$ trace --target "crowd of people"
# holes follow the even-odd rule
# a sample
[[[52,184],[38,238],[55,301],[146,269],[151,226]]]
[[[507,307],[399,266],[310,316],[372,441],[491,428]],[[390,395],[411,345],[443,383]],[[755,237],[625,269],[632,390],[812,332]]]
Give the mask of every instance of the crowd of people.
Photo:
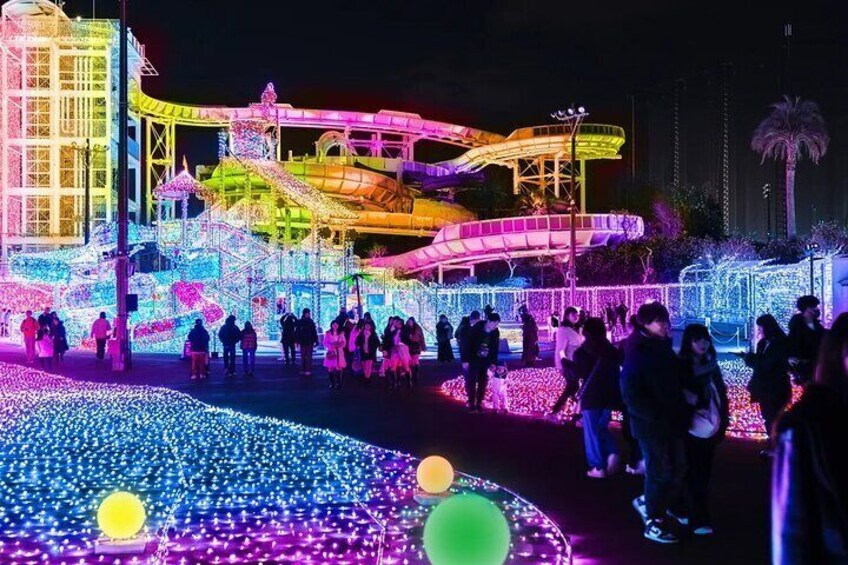
[[[305,376],[312,376],[314,350],[321,344],[324,349],[323,366],[327,373],[332,391],[340,389],[343,382],[357,376],[369,384],[375,375],[375,367],[379,360],[379,376],[384,377],[387,388],[396,389],[404,385],[411,388],[418,384],[420,369],[420,356],[426,349],[425,332],[412,316],[405,321],[399,317],[390,317],[382,333],[378,332],[376,324],[368,312],[358,319],[355,312],[342,309],[321,337],[308,308],[302,311],[300,318],[285,310],[279,319],[281,352],[278,361],[284,361],[286,365],[297,364],[300,355],[300,373]],[[231,378],[236,375],[236,350],[241,349],[244,376],[254,376],[256,350],[258,346],[257,332],[248,320],[241,329],[231,314],[219,330],[217,336],[223,351],[224,376]],[[210,335],[199,318],[188,335],[187,346],[192,361],[190,375],[192,380],[209,378]],[[446,347],[440,340],[440,358],[452,358],[449,340]]]
[[[699,323],[686,326],[677,352],[673,349],[669,311],[660,303],[645,303],[624,323],[627,308],[609,305],[600,316],[590,316],[574,307],[566,308],[561,318],[552,317],[555,367],[563,376],[563,392],[550,409],[552,417],[571,400],[582,429],[588,478],[605,479],[622,470],[621,451],[609,428],[614,411],[620,411],[626,450],[625,473],[644,476],[644,492],[631,503],[644,522],[644,538],[663,544],[680,542],[682,532],[704,537],[714,532],[710,506],[710,485],[714,458],[730,424],[728,394],[709,328]],[[848,460],[840,456],[848,420],[848,314],[841,314],[828,332],[820,322],[819,300],[813,296],[801,296],[786,333],[771,313],[756,318],[756,345],[751,351],[737,353],[753,371],[747,387],[752,402],[758,404],[768,435],[768,446],[761,455],[772,460],[772,539],[774,563],[828,563],[848,559]],[[370,315],[341,310],[321,337],[308,308],[298,317],[285,310],[280,318],[280,361],[295,365],[299,354],[301,375],[311,376],[314,350],[321,343],[325,350],[323,364],[333,391],[355,376],[367,383],[379,375],[390,389],[418,385],[421,355],[427,348],[424,331],[414,318],[390,317],[381,333]],[[446,315],[440,315],[435,334],[439,362],[454,361],[452,339],[456,339],[470,413],[480,413],[488,389],[495,412],[506,411],[506,367],[500,363],[500,315],[489,306],[464,316],[455,329]],[[46,370],[61,365],[68,344],[64,323],[47,307],[37,318],[28,310],[20,326],[28,364],[37,362]],[[240,327],[232,314],[216,332],[223,351],[224,377],[235,378],[237,349],[241,351],[244,376],[253,377],[259,336],[249,320]],[[209,378],[210,334],[199,318],[187,336],[192,380]],[[518,309],[523,337],[522,365],[531,367],[539,360],[538,325],[526,307]],[[103,359],[112,328],[103,311],[90,327],[98,361]],[[8,310],[0,312],[0,335],[8,334]],[[791,406],[793,382],[804,389],[800,401]]]
[[[27,311],[19,329],[23,338],[27,363],[32,364],[37,361],[42,369],[50,370],[55,366],[59,369],[64,359],[64,354],[68,350],[67,333],[63,322],[56,312],[51,311],[51,307],[45,307],[42,313],[35,319],[31,310]],[[6,310],[4,314],[4,318],[10,310]],[[4,324],[8,329],[8,320]]]
[[[629,474],[644,474],[644,492],[631,503],[644,521],[644,537],[659,543],[677,543],[684,531],[702,537],[713,533],[709,496],[714,456],[730,423],[728,394],[708,327],[691,323],[684,330],[678,351],[673,350],[669,313],[661,303],[650,303],[642,305],[627,323],[629,334],[614,345],[608,337],[614,333],[610,320],[592,316],[581,320],[578,310],[569,306],[557,321],[554,362],[564,379],[563,393],[550,410],[554,415],[571,399],[575,404],[583,434],[588,477],[601,480],[617,472],[621,466],[620,451],[608,427],[614,410],[623,412],[623,431],[629,457],[625,467]],[[839,317],[829,333],[821,324],[818,298],[803,295],[785,333],[773,315],[765,314],[756,319],[757,337],[755,350],[736,353],[753,369],[748,388],[752,402],[759,404],[768,434],[770,447],[761,454],[773,460],[773,544],[776,563],[827,562],[835,555],[845,557],[848,528],[845,511],[848,498],[848,473],[837,443],[846,425],[844,416],[848,397],[848,313]],[[802,400],[790,408],[793,382],[805,388]],[[807,549],[822,559],[797,559]],[[837,535],[825,534],[816,524],[833,527]]]

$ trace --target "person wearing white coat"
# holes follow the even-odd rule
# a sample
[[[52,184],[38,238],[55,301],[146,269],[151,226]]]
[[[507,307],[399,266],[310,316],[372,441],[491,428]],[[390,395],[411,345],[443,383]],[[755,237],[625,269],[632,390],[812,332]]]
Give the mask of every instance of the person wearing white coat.
[[[579,385],[571,365],[575,351],[582,345],[584,338],[578,331],[577,324],[579,317],[578,309],[570,305],[565,311],[563,318],[557,329],[554,356],[555,367],[563,375],[565,382],[564,390],[551,409],[550,416],[555,416],[563,407],[569,398],[577,392]]]

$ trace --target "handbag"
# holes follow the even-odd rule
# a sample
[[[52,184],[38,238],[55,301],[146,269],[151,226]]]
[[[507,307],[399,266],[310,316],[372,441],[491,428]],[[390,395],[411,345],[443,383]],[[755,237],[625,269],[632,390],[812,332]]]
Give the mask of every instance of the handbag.
[[[708,389],[709,396],[706,407],[698,408],[693,413],[689,431],[690,435],[698,438],[705,439],[712,437],[719,431],[721,424],[721,415],[719,406],[720,402],[719,396],[714,383],[710,382]],[[688,403],[694,405],[697,401],[697,395],[688,390],[684,390],[684,395]]]

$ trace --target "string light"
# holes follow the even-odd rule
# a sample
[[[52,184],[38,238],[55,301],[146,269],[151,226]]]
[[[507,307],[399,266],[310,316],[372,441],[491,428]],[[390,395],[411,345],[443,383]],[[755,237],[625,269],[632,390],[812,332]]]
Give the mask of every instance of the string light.
[[[559,397],[564,387],[564,378],[555,368],[523,368],[510,371],[508,377],[508,410],[511,414],[535,418],[547,418],[551,408]],[[728,435],[732,437],[762,439],[766,436],[764,424],[758,404],[752,404],[746,387],[753,372],[740,359],[719,361],[724,380],[727,386],[730,417]],[[444,394],[457,401],[466,402],[464,377],[457,377],[443,382],[441,389]],[[561,422],[573,422],[575,405],[570,398],[564,408],[555,418]],[[799,398],[802,391],[799,387],[793,387],[793,402]],[[491,392],[487,390],[484,402],[484,406],[491,407]],[[614,419],[620,420],[622,415],[614,413]]]
[[[138,562],[185,563],[268,563],[277,562],[352,563],[425,563],[422,528],[433,508],[415,502],[417,460],[402,453],[382,449],[327,431],[269,418],[251,417],[203,404],[186,395],[166,389],[77,382],[20,366],[0,364],[0,477],[0,563],[91,563],[103,561],[91,553],[100,534],[95,518],[99,503],[109,494],[121,489],[138,495],[147,513],[148,547]],[[571,550],[554,523],[530,503],[488,481],[459,474],[450,490],[454,494],[475,494],[489,499],[506,518],[512,537],[509,560],[513,563],[562,563]]]

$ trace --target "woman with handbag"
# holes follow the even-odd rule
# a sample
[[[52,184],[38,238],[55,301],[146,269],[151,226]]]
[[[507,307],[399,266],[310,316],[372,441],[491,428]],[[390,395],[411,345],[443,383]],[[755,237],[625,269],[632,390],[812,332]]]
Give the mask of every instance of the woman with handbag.
[[[685,481],[686,487],[685,508],[672,506],[674,515],[682,525],[688,525],[695,536],[711,535],[713,531],[708,502],[710,480],[716,446],[724,439],[729,423],[729,406],[727,392],[708,328],[700,324],[691,324],[684,330],[679,355],[682,362],[683,386],[684,395],[693,412],[685,444],[687,467]]]
[[[619,384],[620,367],[622,360],[622,352],[607,340],[605,322],[600,318],[593,317],[587,319],[583,330],[585,341],[574,353],[574,365],[575,375],[583,382],[576,394],[578,405],[577,409],[582,415],[585,451],[588,467],[587,476],[591,478],[604,478],[618,471],[619,461],[618,449],[609,428],[612,411],[621,409],[622,402]]]
[[[341,374],[346,365],[345,356],[345,348],[346,340],[344,332],[340,328],[338,320],[331,321],[331,328],[324,334],[323,344],[326,351],[323,363],[328,372],[331,390],[341,388]]]

